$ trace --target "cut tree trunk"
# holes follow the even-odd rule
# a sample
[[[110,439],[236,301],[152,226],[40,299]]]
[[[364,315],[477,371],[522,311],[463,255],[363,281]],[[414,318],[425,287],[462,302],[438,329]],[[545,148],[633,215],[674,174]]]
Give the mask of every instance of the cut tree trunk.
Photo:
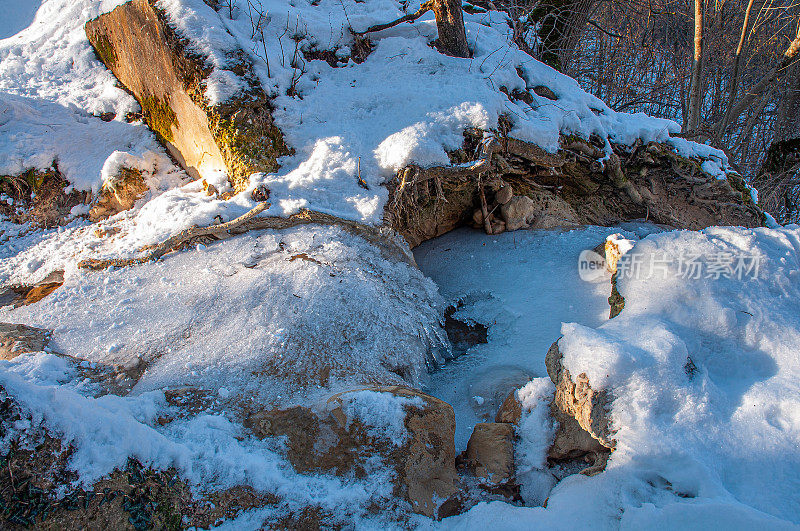
[[[196,52],[154,0],[132,0],[86,23],[85,30],[89,41],[102,61],[141,105],[144,119],[173,156],[193,178],[211,177],[219,172],[226,172],[234,188],[239,192],[247,187],[250,175],[257,172],[274,172],[280,167],[277,159],[292,152],[272,118],[271,104],[252,68],[252,64],[243,52],[229,55],[227,69],[242,85],[242,89],[222,103],[213,103],[206,98],[204,87],[212,73],[211,61]]]

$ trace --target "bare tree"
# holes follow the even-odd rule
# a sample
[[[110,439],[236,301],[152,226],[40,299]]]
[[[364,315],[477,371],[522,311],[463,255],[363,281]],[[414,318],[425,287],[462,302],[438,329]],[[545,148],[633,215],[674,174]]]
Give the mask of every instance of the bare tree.
[[[780,95],[772,142],[767,152],[764,163],[754,181],[759,191],[762,204],[781,222],[800,222],[800,60],[794,55],[790,63],[778,73],[777,79]],[[797,21],[797,37],[793,43],[795,47],[795,55],[800,45],[800,21]],[[796,4],[794,8],[795,14],[800,15],[800,8]],[[793,48],[791,45],[787,53]]]

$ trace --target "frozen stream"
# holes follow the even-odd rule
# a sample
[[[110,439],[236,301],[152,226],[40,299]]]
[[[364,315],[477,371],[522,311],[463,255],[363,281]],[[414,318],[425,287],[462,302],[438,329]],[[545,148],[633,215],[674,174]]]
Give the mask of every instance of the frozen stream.
[[[610,286],[607,278],[597,283],[583,282],[578,275],[577,264],[580,251],[594,247],[612,233],[621,230],[605,227],[590,227],[569,231],[516,231],[489,237],[480,231],[463,228],[422,244],[414,252],[420,269],[438,284],[441,293],[448,302],[461,305],[454,316],[463,321],[474,321],[488,326],[488,343],[475,346],[431,376],[429,393],[453,405],[456,416],[456,446],[459,451],[465,447],[475,423],[493,420],[499,406],[511,390],[527,382],[530,378],[546,376],[544,358],[551,343],[559,337],[562,322],[576,322],[595,328],[608,318]],[[638,232],[645,227],[625,226]]]

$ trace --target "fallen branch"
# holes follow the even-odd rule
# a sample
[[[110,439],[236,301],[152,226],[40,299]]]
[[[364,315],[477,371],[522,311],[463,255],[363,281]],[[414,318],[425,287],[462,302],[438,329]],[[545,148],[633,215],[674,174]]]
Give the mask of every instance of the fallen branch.
[[[427,12],[433,9],[433,0],[428,0],[422,4],[419,10],[412,14],[408,14],[394,21],[387,23],[374,25],[361,32],[356,32],[351,29],[351,32],[355,35],[362,36],[369,33],[381,31],[398,25],[407,22],[412,22],[418,19]]]

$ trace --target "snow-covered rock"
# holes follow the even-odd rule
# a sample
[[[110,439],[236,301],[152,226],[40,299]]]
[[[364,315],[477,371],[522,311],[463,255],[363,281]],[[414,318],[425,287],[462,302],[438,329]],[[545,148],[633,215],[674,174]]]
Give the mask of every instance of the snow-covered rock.
[[[374,473],[377,467],[394,470],[393,482],[397,494],[410,503],[414,512],[435,517],[441,504],[456,493],[455,452],[453,438],[455,423],[452,407],[440,400],[413,389],[393,386],[389,387],[371,387],[338,393],[328,399],[320,411],[301,406],[282,410],[256,411],[247,418],[246,425],[259,437],[287,437],[287,456],[296,470],[301,472],[322,471],[359,477]]]

